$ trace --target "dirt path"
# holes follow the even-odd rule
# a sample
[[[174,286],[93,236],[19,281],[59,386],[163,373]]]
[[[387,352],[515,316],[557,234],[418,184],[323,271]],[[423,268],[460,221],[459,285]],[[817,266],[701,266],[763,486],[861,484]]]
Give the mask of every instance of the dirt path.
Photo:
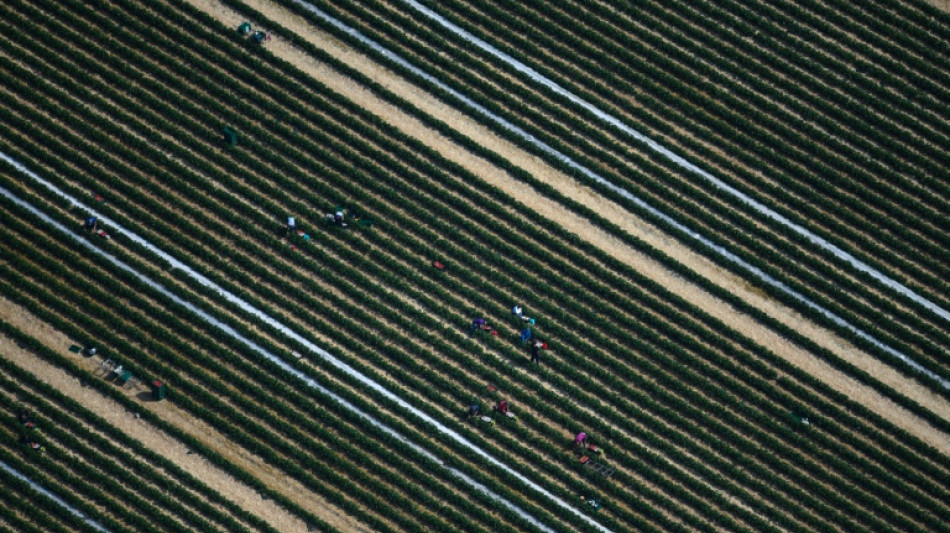
[[[650,277],[673,292],[722,320],[728,325],[895,424],[950,455],[950,441],[947,436],[896,404],[746,316],[605,232],[595,228],[557,203],[541,196],[522,183],[374,95],[369,90],[283,41],[276,35],[267,45],[270,52],[302,70],[408,134],[423,141],[442,154],[547,218]],[[647,242],[708,279],[803,334],[830,351],[946,419],[950,420],[950,403],[823,328],[806,320],[797,313],[768,298],[740,278],[722,269],[631,213],[498,136],[459,111],[450,107],[366,57],[345,46],[337,39],[318,30],[299,17],[265,0],[248,0],[248,4],[415,105],[531,173],[536,178],[613,221],[629,233]],[[195,6],[229,27],[239,25],[245,17],[214,0],[188,0]]]
[[[929,4],[943,11],[950,12],[950,0],[924,0]]]
[[[128,412],[121,406],[91,388],[81,386],[78,380],[65,371],[20,348],[9,338],[0,336],[0,355],[28,371],[105,419],[112,425],[187,471],[237,505],[264,520],[281,532],[307,532],[308,525],[270,500],[263,500],[259,493],[213,465],[200,455],[190,453],[185,445]],[[323,499],[226,439],[213,429],[168,403],[141,402],[142,406],[189,434],[254,476],[276,492],[280,493],[342,532],[369,532],[369,528]],[[0,297],[0,317],[52,349],[64,353],[74,341],[11,301]],[[77,356],[74,361],[92,372],[97,362],[95,358],[86,359]],[[137,393],[133,391],[128,394],[134,398]]]

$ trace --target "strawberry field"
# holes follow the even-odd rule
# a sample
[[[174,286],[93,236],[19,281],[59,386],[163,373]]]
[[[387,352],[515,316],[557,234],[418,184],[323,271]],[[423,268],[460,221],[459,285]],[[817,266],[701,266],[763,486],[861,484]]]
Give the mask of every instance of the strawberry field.
[[[372,531],[550,531],[893,532],[950,530],[950,459],[941,451],[724,323],[716,316],[580,236],[568,232],[443,154],[271,52],[273,41],[289,43],[560,205],[839,370],[946,437],[950,416],[915,400],[681,264],[394,93],[239,0],[221,2],[275,38],[258,44],[189,2],[36,1],[0,5],[0,24],[10,36],[1,47],[0,161],[0,295],[99,355],[73,355],[1,320],[5,336],[128,408],[318,531],[339,531],[302,496],[288,495],[225,456],[222,450],[140,406],[145,401],[89,367],[109,357],[143,379],[169,383],[169,403]],[[558,170],[589,169],[665,214],[664,218],[592,181],[590,187],[742,277],[748,264],[789,290],[750,277],[750,284],[890,366],[939,399],[947,399],[947,309],[948,115],[947,15],[918,3],[781,2],[752,7],[734,2],[646,3],[624,10],[605,2],[312,2],[325,16],[284,0],[277,3],[476,119]],[[0,356],[0,459],[112,531],[274,531],[274,527],[24,369]],[[93,531],[20,480],[2,471],[2,531]],[[540,75],[711,173],[736,196],[535,80]],[[536,366],[509,310],[517,302],[534,318],[533,337],[549,343]],[[535,71],[534,79],[434,19],[434,15]],[[570,443],[583,430],[604,451],[585,465]],[[859,270],[788,225],[802,228],[870,268]],[[459,93],[564,157],[474,111]],[[93,209],[110,240],[82,229]],[[507,399],[518,418],[498,417],[488,408]],[[350,226],[344,229],[325,217],[345,205]],[[15,418],[26,408],[37,419],[38,435]],[[469,329],[475,317],[485,318],[498,335]],[[474,401],[494,422],[463,416]],[[710,252],[710,243],[729,250],[740,262]],[[290,215],[306,238],[283,227]],[[913,360],[924,372],[901,363],[895,353]],[[883,276],[914,293],[891,290]],[[784,218],[764,217],[753,204]]]

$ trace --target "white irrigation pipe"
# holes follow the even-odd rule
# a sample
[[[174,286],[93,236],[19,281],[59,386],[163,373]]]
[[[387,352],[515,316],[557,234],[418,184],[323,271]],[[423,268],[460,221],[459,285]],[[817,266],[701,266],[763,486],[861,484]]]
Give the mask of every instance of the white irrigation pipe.
[[[401,0],[467,41],[503,61],[553,92],[569,100],[614,127],[669,159],[682,168],[705,179],[717,188],[730,194],[759,213],[780,223],[856,269],[869,275],[891,289],[908,298],[946,320],[950,322],[950,312],[921,296],[909,288],[882,273],[826,240],[771,209],[683,158],[652,139],[628,126],[619,119],[603,111],[565,89],[550,79],[447,20],[415,0]]]
[[[71,513],[85,522],[92,527],[104,533],[112,533],[96,521],[88,517],[83,513],[76,509],[56,495],[33,481],[0,459],[0,467],[15,477],[29,484],[33,489],[47,497],[66,509]],[[29,518],[29,513],[24,512]]]
[[[950,382],[924,367],[906,355],[892,348],[796,291],[731,252],[658,210],[627,190],[614,184],[513,124],[491,112],[482,106],[364,35],[357,30],[332,17],[318,8],[302,0],[291,0],[303,8],[385,56],[389,60],[445,91],[472,109],[539,148],[571,168],[628,200],[752,274],[767,284],[778,289],[818,312],[838,325],[901,361],[908,366],[940,384],[944,388],[950,390]],[[559,91],[564,90],[531,69],[512,59],[445,20],[446,25],[473,43],[504,59],[539,82]],[[651,140],[629,128],[605,114],[601,113],[604,119],[628,130],[631,135],[636,135],[653,148],[663,153],[685,168],[693,169],[712,180],[718,180]],[[434,18],[438,16],[419,4],[418,8]],[[573,98],[583,105],[588,104],[564,91],[565,95]],[[415,4],[412,0],[403,0]]]
[[[613,533],[580,511],[481,449],[461,435],[387,389],[252,305],[222,288],[187,265],[135,234],[64,192],[1,151],[0,158],[65,200],[95,216],[115,229],[117,233],[149,250],[202,285],[215,291],[219,296],[293,339],[327,362],[429,424],[478,456],[503,470],[557,505],[569,511],[598,530],[608,533]],[[210,324],[245,344],[306,384],[324,394],[388,434],[416,450],[474,488],[494,499],[542,531],[554,533],[552,529],[522,509],[460,471],[447,465],[435,455],[425,450],[397,432],[324,387],[279,357],[246,338],[231,327],[216,319],[116,258],[100,249],[5,188],[0,186],[0,193],[117,267],[128,272],[156,291],[192,312]]]

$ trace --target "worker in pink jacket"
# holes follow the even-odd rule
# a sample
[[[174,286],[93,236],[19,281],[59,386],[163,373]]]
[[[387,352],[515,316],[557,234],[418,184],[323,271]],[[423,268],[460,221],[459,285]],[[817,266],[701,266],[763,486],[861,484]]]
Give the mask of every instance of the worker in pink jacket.
[[[587,435],[585,432],[581,432],[576,435],[574,442],[574,446],[576,447],[585,445],[587,440]]]

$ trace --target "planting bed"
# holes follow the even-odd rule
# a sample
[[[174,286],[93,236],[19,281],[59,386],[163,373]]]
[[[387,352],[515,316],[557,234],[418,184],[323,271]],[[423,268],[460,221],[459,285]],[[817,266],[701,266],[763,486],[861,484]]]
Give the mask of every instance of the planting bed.
[[[724,324],[722,320],[518,202],[443,155],[325,86],[190,4],[173,0],[131,5],[118,1],[41,0],[0,5],[0,28],[30,36],[0,46],[2,152],[83,205],[75,205],[11,164],[1,162],[0,294],[71,338],[87,340],[145,380],[160,377],[173,385],[166,400],[374,531],[723,531],[946,531],[950,522],[950,461],[944,454]],[[879,20],[898,8],[885,1],[878,12],[817,2],[750,9],[737,4],[647,4],[635,16],[602,3],[441,3],[429,6],[733,185],[946,308],[947,241],[947,75],[933,34],[948,24],[921,4],[902,11],[907,31],[884,33]],[[948,342],[944,319],[851,269],[793,233],[475,48],[403,2],[315,2],[321,8],[580,163],[585,164],[946,379]],[[114,531],[271,531],[267,524],[0,356],[0,458]],[[821,349],[794,329],[769,319],[570,199],[538,186],[552,199],[862,381],[937,431],[950,433],[950,414],[929,409]],[[239,1],[226,1],[232,9],[415,115],[533,187],[534,178],[400,99]],[[4,477],[4,529],[87,531],[46,500],[36,525],[22,526],[30,489]],[[294,498],[277,494],[215,450],[178,431],[175,435],[315,529],[336,529]],[[117,386],[77,365],[75,359],[4,321],[4,333],[106,392]],[[533,366],[508,310],[518,301],[537,319],[533,333],[553,347]],[[24,405],[43,416],[45,454],[24,449],[13,414]],[[609,479],[580,464],[569,443],[583,429],[606,451]],[[508,398],[519,419],[484,425],[461,416],[473,398],[484,407]],[[325,214],[342,204],[374,222],[343,229],[325,222]],[[113,238],[106,241],[80,228],[92,206]],[[896,365],[890,355],[830,323],[871,355]],[[485,317],[500,334],[468,334],[474,317]],[[176,268],[135,240],[137,235],[188,267]],[[393,67],[452,104],[465,107],[431,83]],[[308,241],[282,228],[293,215]],[[947,395],[934,380],[910,373],[938,395]],[[810,320],[828,321],[779,293]],[[223,127],[239,132],[236,147],[224,142]],[[52,219],[47,223],[11,198],[22,200]],[[788,25],[787,35],[767,31],[767,23]],[[340,41],[374,55],[344,32]],[[340,364],[308,348],[311,343],[326,349]],[[597,512],[580,497],[605,503]]]

